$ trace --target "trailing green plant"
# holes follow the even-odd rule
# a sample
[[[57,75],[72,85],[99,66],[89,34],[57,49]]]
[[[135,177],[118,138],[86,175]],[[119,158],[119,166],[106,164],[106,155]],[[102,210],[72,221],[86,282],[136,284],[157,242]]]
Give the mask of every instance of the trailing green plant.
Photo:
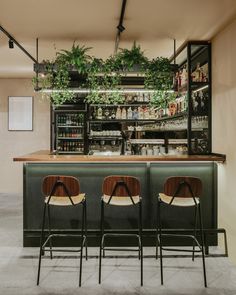
[[[169,103],[175,101],[176,97],[176,93],[167,91],[168,90],[155,90],[153,94],[151,96],[150,100],[150,104],[154,107],[160,108],[164,108],[164,109],[168,107]]]
[[[86,99],[87,102],[95,104],[95,103],[100,104],[115,104],[120,103],[124,101],[124,99],[117,90],[120,83],[120,75],[117,71],[118,67],[117,69],[116,57],[112,56],[105,61],[98,59],[94,58],[89,66],[88,73],[87,82],[88,80],[88,86],[91,91],[87,96]],[[111,92],[104,94],[98,92],[101,90],[111,90]]]
[[[57,52],[55,61],[44,61],[45,75],[34,78],[32,83],[38,88],[49,89],[53,90],[50,96],[53,104],[58,105],[75,99],[73,92],[70,90],[71,82],[71,78],[70,74],[71,70],[76,71],[85,78],[85,83],[79,87],[86,87],[91,91],[86,98],[87,102],[95,104],[118,104],[124,102],[124,98],[118,90],[121,84],[121,76],[134,69],[144,74],[145,80],[145,89],[156,89],[151,102],[152,105],[163,104],[168,100],[166,91],[172,88],[173,79],[170,62],[167,58],[159,57],[150,61],[145,56],[140,46],[134,43],[131,49],[120,49],[118,53],[104,60],[89,56],[88,51],[92,48],[74,44],[72,46],[71,50],[61,50]],[[105,92],[111,89],[111,92]],[[105,89],[104,93],[100,92]],[[136,65],[139,67],[135,69]]]
[[[160,90],[170,90],[173,84],[173,73],[171,69],[171,65],[169,59],[167,58],[162,57],[158,57],[156,58],[151,60],[147,65],[145,71],[145,81],[144,79],[145,88],[149,89]]]

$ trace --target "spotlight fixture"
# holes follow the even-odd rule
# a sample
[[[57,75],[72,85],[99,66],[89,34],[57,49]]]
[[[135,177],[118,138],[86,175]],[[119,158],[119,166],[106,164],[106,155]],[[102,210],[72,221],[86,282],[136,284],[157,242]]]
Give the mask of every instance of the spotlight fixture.
[[[9,43],[8,41],[9,45],[9,48],[12,49],[14,48],[14,44],[13,40],[9,39]]]
[[[123,32],[125,29],[125,27],[121,24],[120,23],[117,27],[117,29],[120,31],[118,32]]]

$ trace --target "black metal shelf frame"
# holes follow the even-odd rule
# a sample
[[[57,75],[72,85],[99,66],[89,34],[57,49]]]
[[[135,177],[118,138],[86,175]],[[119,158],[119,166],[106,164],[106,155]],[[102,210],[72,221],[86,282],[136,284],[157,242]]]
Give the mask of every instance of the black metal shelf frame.
[[[208,41],[189,41],[184,43],[170,59],[171,62],[177,61],[180,70],[186,65],[188,75],[188,79],[187,84],[179,88],[179,93],[183,92],[187,92],[188,108],[187,112],[188,122],[187,130],[188,146],[188,153],[191,154],[211,154],[212,150],[212,108],[211,104],[212,88],[211,54],[211,43]],[[200,91],[203,90],[208,93],[207,113],[201,114],[197,114],[193,112],[192,93]],[[197,63],[200,63],[200,67],[208,63],[208,82],[196,82],[192,81],[192,71],[196,66]],[[196,136],[196,132],[200,132],[204,133],[206,137],[205,141],[207,141],[207,146],[204,152],[200,152],[197,147],[193,148],[192,144],[193,140],[193,132]],[[201,128],[197,131],[192,125],[192,118],[195,116],[207,116],[208,120],[208,128]]]

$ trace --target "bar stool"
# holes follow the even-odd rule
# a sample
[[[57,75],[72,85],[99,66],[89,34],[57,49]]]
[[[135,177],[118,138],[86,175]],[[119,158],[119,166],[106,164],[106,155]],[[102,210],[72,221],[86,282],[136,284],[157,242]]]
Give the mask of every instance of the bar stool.
[[[178,177],[171,177],[166,180],[164,184],[164,193],[159,193],[157,204],[157,237],[156,256],[157,259],[158,255],[158,245],[160,249],[160,259],[161,281],[162,286],[163,284],[163,257],[162,252],[163,250],[170,251],[175,251],[192,252],[192,260],[194,260],[194,255],[196,252],[200,252],[202,257],[203,270],[204,280],[204,286],[207,287],[206,270],[205,266],[204,245],[203,225],[202,218],[200,199],[202,191],[202,183],[200,179],[195,177],[182,176]],[[162,234],[162,228],[161,207],[164,203],[171,207],[175,206],[188,208],[187,207],[194,208],[194,226],[193,235],[183,234]],[[171,236],[188,237],[193,240],[193,249],[175,249],[163,247],[163,236]],[[199,217],[200,243],[198,240],[196,235],[197,233],[197,220]],[[194,249],[196,245],[199,249]]]
[[[49,251],[51,260],[53,257],[52,252],[80,252],[80,263],[79,282],[79,286],[81,286],[82,270],[82,264],[83,248],[85,244],[86,250],[86,261],[87,259],[87,222],[86,205],[86,201],[85,194],[80,192],[80,187],[79,180],[76,178],[71,176],[53,175],[48,175],[43,179],[42,186],[42,190],[44,197],[44,206],[41,231],[40,246],[39,259],[38,266],[37,285],[39,285],[41,265],[41,258],[45,251]],[[82,211],[81,232],[79,235],[65,234],[51,234],[50,206],[62,206],[66,207],[71,206],[76,206],[78,205],[82,205]],[[55,237],[81,237],[81,243],[80,248],[76,250],[64,249],[60,249],[52,248],[52,238]],[[48,229],[49,235],[45,238],[45,227],[46,211],[48,216]]]
[[[100,226],[101,232],[101,238],[99,258],[99,285],[101,281],[102,251],[105,258],[105,250],[116,251],[120,251],[120,249],[108,248],[104,246],[105,238],[109,236],[112,237],[116,236],[120,237],[124,237],[133,236],[137,238],[138,242],[138,249],[129,249],[131,251],[138,251],[138,256],[140,260],[141,264],[141,287],[143,284],[143,259],[142,236],[142,200],[140,196],[140,184],[139,180],[135,177],[129,176],[116,175],[106,176],[103,182],[102,189],[103,194],[101,198],[101,222]],[[105,207],[109,207],[110,205],[115,206],[138,206],[138,224],[139,222],[138,234],[128,234],[104,233],[104,211]],[[121,249],[124,250],[128,250],[128,249]]]

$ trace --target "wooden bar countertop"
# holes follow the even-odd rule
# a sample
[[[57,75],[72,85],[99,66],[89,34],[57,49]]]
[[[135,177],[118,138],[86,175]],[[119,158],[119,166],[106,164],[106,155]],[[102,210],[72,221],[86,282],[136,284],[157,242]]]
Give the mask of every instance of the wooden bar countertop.
[[[50,153],[50,151],[46,150],[37,151],[32,153],[21,156],[15,157],[13,159],[14,161],[33,162],[147,162],[170,161],[189,161],[187,162],[196,161],[206,161],[225,162],[226,158],[225,155],[218,154],[202,155],[165,155],[153,156],[131,155],[121,155],[117,156],[111,155],[102,156],[94,155],[80,155],[70,154],[66,155],[62,154],[59,155]]]

